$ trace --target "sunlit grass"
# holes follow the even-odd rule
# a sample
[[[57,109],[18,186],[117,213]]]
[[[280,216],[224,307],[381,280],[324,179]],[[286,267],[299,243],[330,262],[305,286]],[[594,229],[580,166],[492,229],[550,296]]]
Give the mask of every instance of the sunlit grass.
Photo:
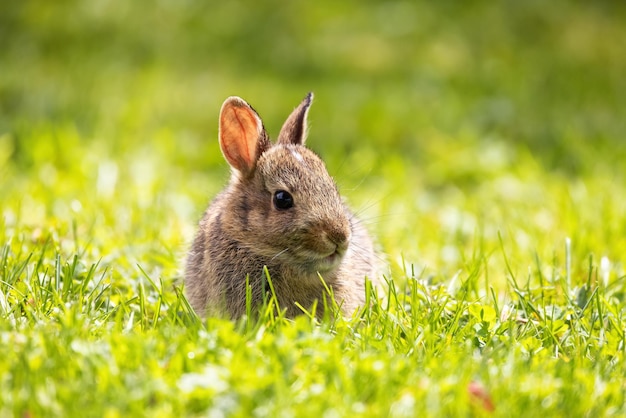
[[[51,240],[38,251],[20,255],[8,243],[2,250],[2,338],[5,346],[3,414],[81,415],[86,409],[94,414],[187,415],[211,413],[315,416],[333,411],[338,414],[414,416],[416,408],[431,416],[473,414],[510,416],[511,407],[525,411],[524,416],[606,415],[623,413],[623,383],[624,323],[619,301],[624,293],[624,277],[600,281],[593,260],[589,260],[589,280],[570,289],[568,276],[543,277],[540,266],[525,278],[507,273],[508,286],[496,288],[484,284],[479,261],[448,283],[435,284],[411,272],[397,279],[405,284],[388,283],[387,297],[379,301],[373,294],[371,307],[346,320],[338,317],[317,323],[312,314],[288,322],[269,305],[258,320],[234,322],[220,319],[199,320],[189,308],[175,284],[150,277],[140,266],[133,278],[113,285],[110,270],[98,264],[84,266],[74,257],[66,259],[48,249],[56,244]],[[53,254],[48,265],[45,254]]]

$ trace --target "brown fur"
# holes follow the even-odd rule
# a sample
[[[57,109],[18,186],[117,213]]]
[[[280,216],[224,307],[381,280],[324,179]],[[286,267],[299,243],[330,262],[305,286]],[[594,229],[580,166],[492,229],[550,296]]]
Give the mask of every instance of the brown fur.
[[[241,98],[231,97],[224,102],[220,115],[220,146],[233,171],[230,183],[213,201],[205,213],[188,256],[185,277],[186,291],[189,302],[199,315],[225,314],[236,319],[246,313],[246,279],[248,275],[254,306],[259,305],[268,289],[263,268],[267,267],[281,308],[287,310],[287,316],[292,317],[302,313],[295,302],[308,309],[318,300],[318,315],[322,315],[321,305],[326,291],[319,277],[318,272],[332,291],[344,314],[349,315],[365,303],[365,277],[375,280],[376,257],[371,240],[360,222],[344,204],[333,181],[320,158],[304,146],[306,131],[306,116],[313,97],[310,93],[289,117],[281,129],[277,143],[272,145],[257,113]],[[294,207],[284,210],[277,209],[273,202],[274,193],[279,190],[288,191],[293,197]]]

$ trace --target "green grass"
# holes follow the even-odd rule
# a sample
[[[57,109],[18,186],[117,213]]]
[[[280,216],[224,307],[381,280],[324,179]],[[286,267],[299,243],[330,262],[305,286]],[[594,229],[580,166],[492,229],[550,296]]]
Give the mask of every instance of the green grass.
[[[623,6],[607,2],[593,4],[477,2],[467,5],[402,2],[174,2],[90,3],[25,1],[3,5],[0,26],[0,416],[36,417],[63,416],[539,416],[626,416],[626,269],[626,141],[625,27]],[[327,318],[319,323],[304,315],[290,322],[268,309],[259,320],[235,322],[215,318],[197,319],[182,296],[181,265],[203,209],[229,178],[216,138],[219,107],[226,96],[241,95],[258,110],[274,136],[288,113],[310,89],[317,95],[311,111],[310,147],[322,155],[345,196],[374,233],[390,264],[386,296],[352,318]]]

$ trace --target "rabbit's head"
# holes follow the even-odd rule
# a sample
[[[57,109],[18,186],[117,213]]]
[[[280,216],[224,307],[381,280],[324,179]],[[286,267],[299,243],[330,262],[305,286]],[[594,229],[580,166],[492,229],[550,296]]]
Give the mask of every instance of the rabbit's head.
[[[307,114],[313,97],[310,92],[284,123],[276,143],[272,145],[257,112],[239,97],[230,97],[223,104],[220,115],[219,142],[223,154],[232,169],[232,179],[226,195],[227,202],[221,215],[228,226],[229,233],[249,251],[268,260],[268,264],[288,264],[305,273],[328,272],[337,268],[347,250],[351,238],[350,213],[344,205],[334,182],[321,159],[305,146],[307,127]]]

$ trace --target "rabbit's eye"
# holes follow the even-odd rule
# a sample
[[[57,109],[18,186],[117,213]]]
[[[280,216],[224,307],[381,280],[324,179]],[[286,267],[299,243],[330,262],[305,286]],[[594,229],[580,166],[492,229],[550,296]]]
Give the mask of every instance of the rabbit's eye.
[[[283,190],[279,190],[274,193],[273,203],[275,207],[280,210],[285,210],[291,208],[294,204],[292,195],[288,192]]]

